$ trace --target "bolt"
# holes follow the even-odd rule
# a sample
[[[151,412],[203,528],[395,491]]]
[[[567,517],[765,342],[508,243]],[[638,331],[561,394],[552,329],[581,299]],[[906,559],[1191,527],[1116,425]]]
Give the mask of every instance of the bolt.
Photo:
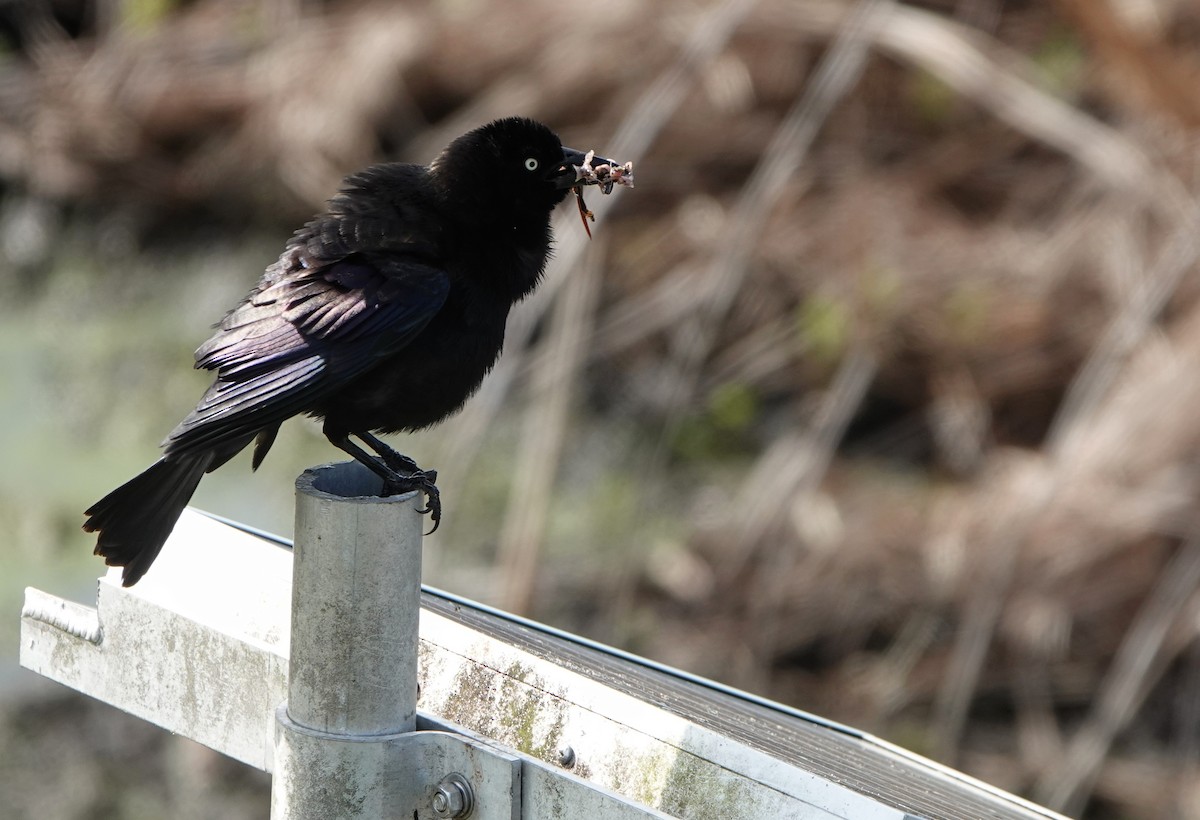
[[[569,745],[565,745],[558,748],[557,752],[559,764],[568,769],[574,767],[576,760],[575,750]]]
[[[462,775],[455,773],[447,776],[440,782],[432,797],[431,807],[435,816],[441,818],[466,818],[472,813],[474,798],[473,791],[469,783]]]

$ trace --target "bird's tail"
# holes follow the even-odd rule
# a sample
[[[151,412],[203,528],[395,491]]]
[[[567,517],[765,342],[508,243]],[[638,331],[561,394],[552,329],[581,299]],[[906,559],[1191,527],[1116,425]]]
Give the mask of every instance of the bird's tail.
[[[88,517],[82,528],[86,531],[99,533],[94,553],[103,556],[107,565],[123,567],[122,586],[132,586],[145,574],[157,556],[212,460],[212,453],[201,452],[180,458],[162,459],[91,506],[85,513]]]

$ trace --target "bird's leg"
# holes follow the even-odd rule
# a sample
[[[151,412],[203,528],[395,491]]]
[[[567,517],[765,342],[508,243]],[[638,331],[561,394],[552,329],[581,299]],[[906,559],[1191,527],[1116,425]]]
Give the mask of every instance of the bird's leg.
[[[430,514],[433,526],[427,535],[435,532],[440,524],[441,512],[440,492],[435,484],[436,472],[414,469],[404,474],[400,474],[389,465],[372,456],[350,440],[349,434],[342,431],[330,430],[327,425],[324,432],[328,440],[335,446],[347,453],[383,479],[382,497],[415,490],[423,492],[426,497],[426,506],[418,512]],[[396,453],[368,434],[363,440],[373,439],[403,461],[397,463],[410,463],[416,469],[415,461]],[[381,453],[380,457],[386,462],[388,458]]]
[[[400,473],[410,473],[422,472],[416,462],[411,458],[400,453],[372,434],[364,432],[354,434],[375,451],[393,471]],[[436,479],[436,471],[429,470],[424,472]]]
[[[400,489],[396,492],[405,492],[411,489],[418,489],[424,492],[427,498],[426,508],[422,512],[430,512],[433,525],[429,535],[436,530],[440,522],[441,514],[440,492],[436,486],[437,471],[432,469],[422,470],[412,458],[400,453],[369,432],[359,432],[354,434],[373,449],[391,470],[400,475]]]

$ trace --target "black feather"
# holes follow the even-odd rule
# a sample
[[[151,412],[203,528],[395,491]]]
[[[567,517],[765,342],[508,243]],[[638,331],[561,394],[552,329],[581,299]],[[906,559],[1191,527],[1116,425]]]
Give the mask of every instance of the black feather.
[[[215,379],[194,410],[165,438],[163,459],[88,509],[85,529],[99,533],[96,551],[110,564],[124,566],[124,583],[134,584],[148,569],[204,473],[218,467],[254,440],[253,468],[257,468],[272,446],[280,423],[298,413],[323,418],[328,439],[361,460],[365,453],[347,440],[354,433],[380,452],[388,468],[367,457],[364,463],[394,479],[413,462],[387,448],[370,433],[421,429],[455,412],[478,386],[499,355],[509,309],[538,283],[550,246],[549,216],[567,192],[549,175],[567,156],[556,135],[530,119],[499,120],[458,138],[429,167],[406,164],[379,165],[349,176],[327,210],[297,231],[246,298],[223,318],[212,337],[195,351],[195,367],[215,372]],[[436,488],[428,481],[420,486],[435,500]]]

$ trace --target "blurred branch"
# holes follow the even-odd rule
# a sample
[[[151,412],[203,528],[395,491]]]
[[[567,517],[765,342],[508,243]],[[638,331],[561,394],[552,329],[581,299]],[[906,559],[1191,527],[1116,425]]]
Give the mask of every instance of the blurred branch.
[[[727,579],[741,573],[767,535],[794,511],[803,508],[804,497],[816,491],[824,477],[847,427],[859,409],[878,367],[875,357],[865,350],[855,349],[846,355],[827,390],[822,397],[813,419],[804,431],[782,436],[761,456],[741,486],[731,506],[734,514],[728,526],[731,547],[723,557],[726,563],[721,571]],[[787,580],[791,573],[771,573],[778,580]],[[775,596],[761,596],[768,607]]]
[[[497,572],[500,606],[511,612],[524,615],[530,612],[539,568],[539,561],[568,422],[574,388],[580,373],[580,363],[585,359],[584,344],[592,333],[603,256],[596,247],[581,263],[565,286],[552,314],[550,331],[542,346],[547,352],[542,364],[533,372],[524,413],[524,426],[517,452],[508,506],[500,534]]]
[[[1137,145],[1116,131],[1036,86],[1029,78],[1034,76],[1025,59],[959,25],[912,7],[894,5],[889,19],[881,20],[877,32],[879,46],[898,57],[928,70],[965,98],[992,110],[994,114],[1015,128],[1070,155],[1108,184],[1121,189],[1137,190],[1155,178],[1150,161]]]
[[[805,157],[813,140],[835,106],[859,80],[869,52],[870,40],[866,35],[893,4],[891,0],[862,0],[845,22],[815,72],[803,95],[796,101],[768,145],[762,159],[740,191],[716,258],[695,287],[704,294],[704,300],[695,316],[681,326],[677,358],[678,380],[671,406],[674,415],[665,438],[677,426],[694,395],[700,369],[715,344],[719,328],[742,285],[765,223]]]
[[[1119,96],[1133,97],[1133,109],[1149,109],[1169,115],[1188,128],[1200,127],[1200,66],[1187,53],[1177,54],[1166,43],[1150,41],[1124,24],[1111,5],[1111,0],[1057,0],[1057,4],[1094,47],[1098,56],[1108,67]]]
[[[846,355],[809,428],[797,436],[782,436],[762,459],[740,489],[733,506],[735,513],[731,542],[740,546],[730,554],[733,571],[725,570],[724,577],[731,580],[751,556],[751,550],[762,545],[764,536],[790,515],[802,521],[812,512],[811,500],[824,477],[852,418],[857,412],[877,370],[876,357],[860,349]],[[757,569],[757,593],[749,596],[749,620],[755,625],[750,642],[760,669],[769,668],[772,657],[779,651],[779,635],[787,631],[781,605],[794,594],[793,577],[805,546],[802,539],[775,544]]]
[[[1037,86],[1034,70],[1026,58],[977,32],[932,13],[901,4],[889,3],[867,34],[875,46],[903,62],[923,68],[967,99],[989,110],[1012,127],[1075,158],[1107,184],[1125,190],[1138,190],[1154,180],[1153,166],[1140,147],[1119,132]],[[785,24],[812,35],[826,36],[838,29],[846,13],[841,4],[818,0],[802,7],[786,4],[765,9],[757,24],[777,28]]]
[[[996,629],[1016,577],[1021,552],[1033,523],[1053,502],[1058,487],[1053,476],[1036,468],[1027,471],[1020,463],[1002,463],[1001,473],[995,481],[982,483],[971,506],[983,519],[982,530],[973,548],[982,552],[981,566],[977,577],[971,579],[946,672],[934,700],[933,733],[937,760],[955,766],[970,706],[975,695],[985,662],[991,649]]]
[[[1177,327],[1174,339],[1142,344],[1132,365],[1113,372],[1114,388],[1091,394],[1086,415],[1071,414],[1070,436],[1048,440],[1043,455],[1011,460],[1006,470],[978,482],[971,503],[978,532],[964,538],[981,557],[977,576],[970,581],[949,668],[935,702],[939,759],[954,762],[970,705],[1007,601],[1018,582],[1058,595],[1069,578],[1082,578],[1089,566],[1103,572],[1118,549],[1145,549],[1146,537],[1162,538],[1161,533],[1188,531],[1195,525],[1193,513],[1197,483],[1176,465],[1177,454],[1192,452],[1200,435],[1194,424],[1194,408],[1200,396],[1200,384],[1195,377],[1200,337],[1200,311],[1194,307]],[[1096,584],[1085,587],[1091,597],[1100,594]]]
[[[1069,741],[1060,765],[1045,772],[1037,785],[1039,800],[1051,808],[1075,816],[1082,810],[1100,772],[1115,737],[1135,716],[1144,698],[1165,669],[1167,662],[1191,642],[1193,630],[1189,629],[1187,641],[1170,642],[1167,637],[1200,586],[1200,542],[1190,541],[1183,546],[1163,569],[1157,583],[1126,633],[1115,658],[1102,683],[1088,719]]]
[[[1200,257],[1200,208],[1179,185],[1162,185],[1174,196],[1170,197],[1176,222],[1165,248],[1154,266],[1140,281],[1129,299],[1123,304],[1069,386],[1047,437],[1049,452],[1056,454],[1069,444],[1069,438],[1084,420],[1088,419],[1116,378],[1121,368],[1152,328],[1161,312]]]

